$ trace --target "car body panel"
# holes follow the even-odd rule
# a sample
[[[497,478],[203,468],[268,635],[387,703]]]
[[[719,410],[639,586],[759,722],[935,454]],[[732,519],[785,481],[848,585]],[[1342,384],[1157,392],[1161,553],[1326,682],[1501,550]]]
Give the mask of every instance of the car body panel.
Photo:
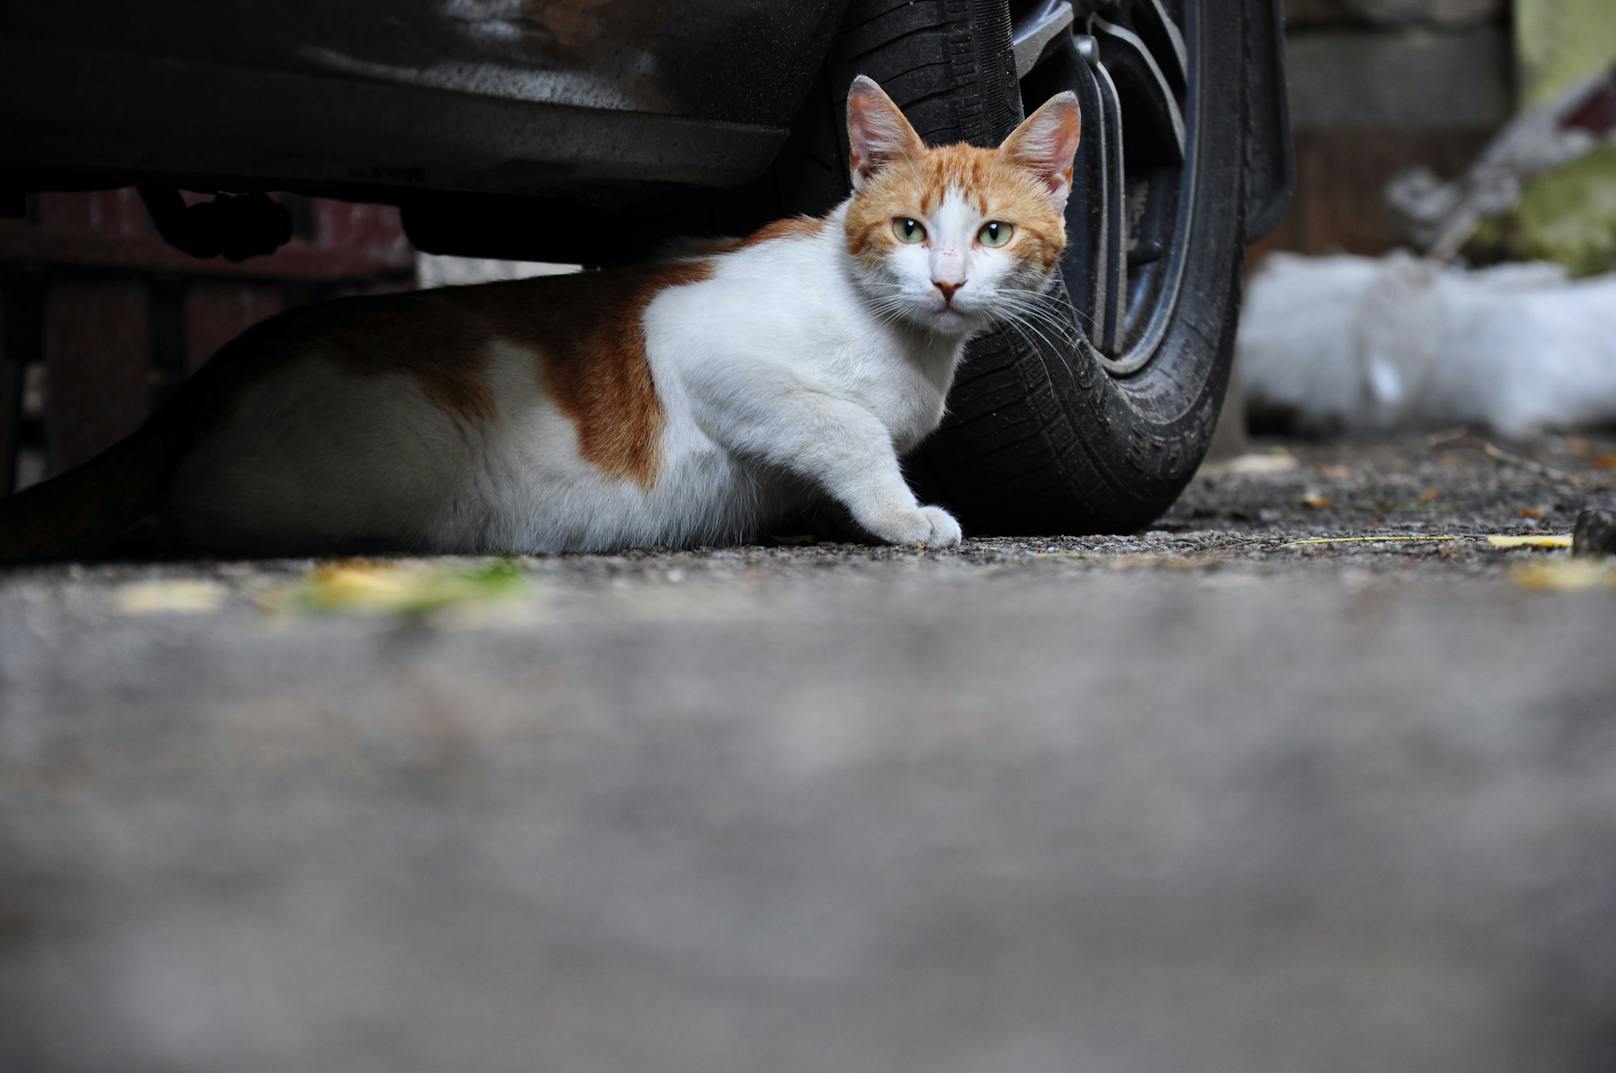
[[[403,205],[413,239],[439,252],[600,260],[602,248],[633,256],[663,232],[711,229],[716,199],[754,206],[760,220],[782,209],[737,188],[763,185],[831,50],[849,0],[288,0],[272,5],[246,0],[171,0],[156,6],[101,0],[24,1],[0,9],[0,192],[154,184],[196,189],[287,190]],[[1279,0],[1241,0],[1246,29],[1246,214],[1248,239],[1270,230],[1287,206],[1294,177],[1286,109]]]
[[[822,62],[847,0],[344,0],[295,0],[271,6],[246,0],[168,0],[160,5],[64,0],[56,3],[7,5],[0,13],[0,132],[9,147],[7,170],[51,176],[79,172],[179,175],[331,187],[401,187],[529,194],[595,181],[650,181],[719,185],[743,181],[767,167]]]
[[[1290,206],[1295,184],[1294,151],[1290,124],[1284,54],[1284,29],[1282,0],[1245,0],[1246,82],[1245,240],[1251,244],[1275,231]]]

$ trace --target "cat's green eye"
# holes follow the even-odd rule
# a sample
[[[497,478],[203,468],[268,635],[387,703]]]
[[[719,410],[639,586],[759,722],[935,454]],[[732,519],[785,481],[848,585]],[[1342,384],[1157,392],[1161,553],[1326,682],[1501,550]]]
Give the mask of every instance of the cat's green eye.
[[[895,218],[893,222],[893,232],[900,242],[907,244],[913,244],[923,242],[927,236],[925,229],[922,224],[911,218]]]
[[[1009,241],[1014,232],[1014,228],[1012,224],[996,221],[990,221],[982,226],[978,233],[977,240],[981,245],[988,247],[1002,247]]]

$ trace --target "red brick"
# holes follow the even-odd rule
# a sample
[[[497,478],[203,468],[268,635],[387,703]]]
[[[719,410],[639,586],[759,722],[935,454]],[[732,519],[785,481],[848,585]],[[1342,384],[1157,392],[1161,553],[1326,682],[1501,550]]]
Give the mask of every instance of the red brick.
[[[1251,263],[1263,252],[1279,249],[1315,254],[1338,252],[1378,255],[1404,242],[1384,202],[1384,189],[1388,181],[1407,165],[1424,164],[1442,177],[1456,177],[1472,161],[1489,137],[1486,131],[1413,132],[1383,129],[1336,129],[1296,131],[1296,189],[1291,208],[1276,232],[1253,250]]]
[[[216,278],[362,280],[378,277],[407,278],[413,269],[413,252],[404,236],[397,208],[313,199],[314,233],[310,239],[295,239],[274,253],[234,263],[220,258],[197,259],[165,244],[150,225],[143,204],[134,188],[110,191],[41,194],[38,199],[39,221],[0,219],[0,261],[127,268]]]
[[[87,195],[80,193],[42,193],[37,195],[38,231],[65,234],[91,234],[95,229],[91,201]]]
[[[7,347],[6,317],[16,313],[6,308],[4,292],[0,292],[0,496],[11,494],[14,485],[17,435],[21,406],[20,392],[21,384],[20,355],[11,354]]]
[[[85,461],[137,427],[147,411],[150,385],[150,342],[148,298],[145,286],[134,280],[57,282],[51,289],[46,302],[44,340],[47,392],[44,419],[52,473]]]
[[[185,319],[187,338],[187,368],[194,371],[222,346],[253,325],[281,311],[284,305],[280,291],[274,285],[211,281],[195,283],[188,288],[185,300]]]

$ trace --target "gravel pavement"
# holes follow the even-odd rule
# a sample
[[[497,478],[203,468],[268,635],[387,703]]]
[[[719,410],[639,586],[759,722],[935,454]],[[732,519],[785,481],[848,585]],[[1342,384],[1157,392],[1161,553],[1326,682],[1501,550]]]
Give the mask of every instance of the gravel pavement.
[[[0,1071],[535,1071],[699,1073],[1225,1073],[1545,1073],[1616,1070],[1616,567],[1510,538],[1567,535],[1579,510],[1616,499],[1616,438],[1574,437],[1495,445],[1468,438],[1270,446],[1205,471],[1159,528],[1137,537],[972,539],[957,553],[782,540],[767,546],[515,560],[364,563],[109,563],[0,572]]]

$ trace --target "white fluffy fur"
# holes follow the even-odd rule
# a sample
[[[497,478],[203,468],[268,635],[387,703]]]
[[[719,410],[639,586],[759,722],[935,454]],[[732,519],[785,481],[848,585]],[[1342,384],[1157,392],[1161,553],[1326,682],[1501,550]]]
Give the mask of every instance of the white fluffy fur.
[[[1611,330],[1611,311],[1616,308],[1616,276],[1572,281],[1554,264],[1520,264],[1470,271],[1395,254],[1379,260],[1345,255],[1317,258],[1272,254],[1250,285],[1239,334],[1238,361],[1253,405],[1294,412],[1299,424],[1310,430],[1379,430],[1481,423],[1509,435],[1616,420],[1616,333]]]
[[[350,376],[314,352],[249,389],[229,421],[188,457],[175,482],[165,517],[190,542],[266,553],[373,545],[431,551],[546,552],[729,541],[750,537],[817,489],[843,503],[861,526],[883,541],[948,546],[960,540],[960,527],[946,511],[918,504],[900,472],[899,455],[936,428],[965,340],[994,315],[990,295],[1011,264],[1002,250],[972,249],[969,238],[982,223],[953,196],[928,223],[936,238],[932,248],[900,247],[883,279],[865,279],[846,251],[840,209],[816,235],[774,239],[719,256],[711,279],[660,293],[644,313],[648,356],[665,418],[658,477],[650,489],[605,474],[579,456],[576,429],[544,392],[531,350],[503,340],[494,344],[488,374],[499,412],[492,421],[468,425],[430,403],[409,374]],[[976,288],[965,314],[948,312],[931,280],[939,258]]]

